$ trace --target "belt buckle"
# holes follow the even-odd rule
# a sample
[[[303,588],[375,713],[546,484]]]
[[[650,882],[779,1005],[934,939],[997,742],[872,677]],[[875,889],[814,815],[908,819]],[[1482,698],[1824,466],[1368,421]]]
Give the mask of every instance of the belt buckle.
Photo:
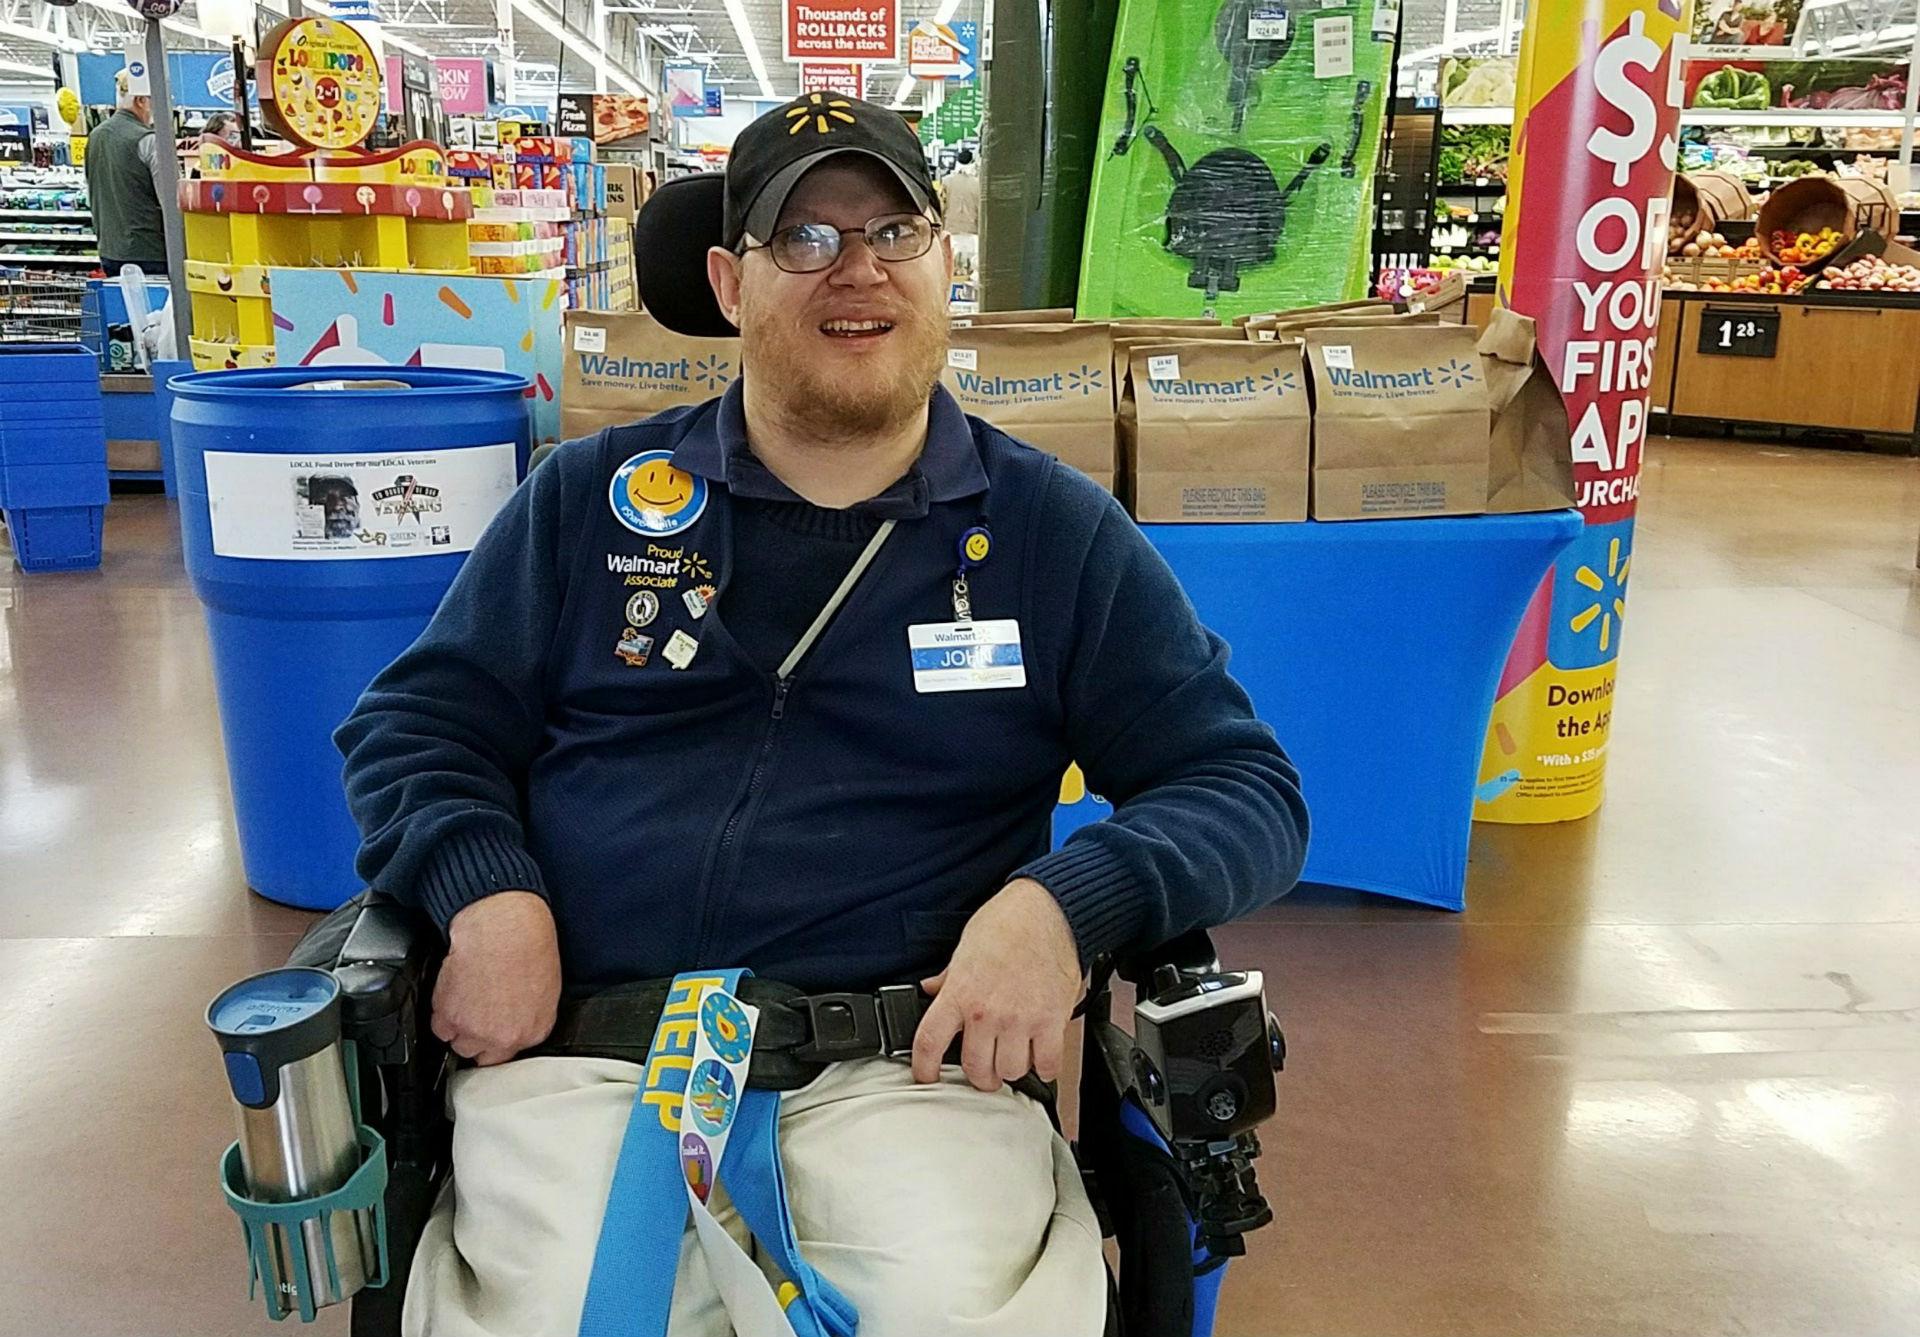
[[[895,984],[880,987],[876,992],[877,1008],[882,1036],[884,1057],[894,1060],[910,1059],[922,1014],[920,988],[914,984]]]
[[[876,1056],[884,1052],[880,1018],[873,995],[847,992],[804,996],[799,1002],[805,1004],[811,1039],[792,1051],[796,1057],[808,1062],[831,1062]]]

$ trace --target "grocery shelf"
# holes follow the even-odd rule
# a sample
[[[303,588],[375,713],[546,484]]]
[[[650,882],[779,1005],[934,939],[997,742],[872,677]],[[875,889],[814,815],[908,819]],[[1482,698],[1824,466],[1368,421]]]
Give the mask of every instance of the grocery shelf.
[[[1752,111],[1693,108],[1681,112],[1681,125],[1686,126],[1876,127],[1899,128],[1907,122],[1903,111],[1879,110],[1844,111],[1773,109]],[[1512,124],[1514,115],[1513,107],[1444,107],[1440,113],[1443,126]]]
[[[1872,110],[1843,111],[1774,109],[1753,111],[1696,108],[1682,111],[1682,125],[1771,126],[1798,127],[1902,127],[1906,122],[1906,114],[1900,111]]]
[[[84,264],[91,267],[100,265],[100,258],[96,255],[78,256],[63,254],[37,254],[0,251],[0,264],[18,268],[29,268],[38,265],[55,265]]]
[[[90,232],[84,233],[15,231],[0,231],[0,241],[61,242],[82,242],[97,243],[98,237]]]
[[[84,224],[90,217],[89,211],[82,209],[34,209],[0,208],[0,219],[27,219],[65,221]]]

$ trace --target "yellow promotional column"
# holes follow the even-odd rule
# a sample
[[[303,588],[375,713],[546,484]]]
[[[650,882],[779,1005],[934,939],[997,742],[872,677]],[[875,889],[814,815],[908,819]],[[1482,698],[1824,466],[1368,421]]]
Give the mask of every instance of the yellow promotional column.
[[[1499,284],[1500,302],[1536,321],[1540,352],[1562,395],[1573,431],[1574,472],[1585,532],[1559,559],[1531,602],[1504,671],[1482,759],[1476,818],[1517,824],[1585,818],[1600,805],[1612,715],[1616,662],[1623,637],[1642,449],[1645,440],[1670,192],[1677,159],[1683,37],[1689,31],[1691,0],[1558,0],[1530,6],[1520,59]]]

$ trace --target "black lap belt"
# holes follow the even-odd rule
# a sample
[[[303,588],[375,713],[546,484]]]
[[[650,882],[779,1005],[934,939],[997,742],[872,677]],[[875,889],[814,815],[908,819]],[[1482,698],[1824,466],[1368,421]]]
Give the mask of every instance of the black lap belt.
[[[748,1085],[775,1090],[793,1090],[814,1079],[829,1063],[864,1058],[910,1059],[919,1022],[933,1001],[915,985],[890,985],[871,992],[804,993],[800,988],[749,975],[742,980],[738,996],[761,1012],[748,1073]],[[656,980],[615,987],[579,1000],[561,1002],[553,1032],[543,1044],[523,1056],[599,1057],[641,1064],[646,1061],[672,981]],[[961,1044],[957,1038],[943,1062],[958,1063]]]

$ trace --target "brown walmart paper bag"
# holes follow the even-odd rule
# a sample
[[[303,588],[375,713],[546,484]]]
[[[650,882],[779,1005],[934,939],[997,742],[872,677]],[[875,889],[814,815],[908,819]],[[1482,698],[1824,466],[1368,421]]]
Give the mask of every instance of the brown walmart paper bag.
[[[1144,322],[1136,321],[1126,324],[1116,322],[1112,328],[1114,383],[1121,398],[1125,396],[1131,348],[1139,343],[1175,340],[1188,340],[1245,342],[1244,332],[1235,327],[1209,323]]]
[[[1304,336],[1314,389],[1312,515],[1325,520],[1476,514],[1487,509],[1490,430],[1488,391],[1473,329],[1465,326],[1419,326],[1312,329]]]
[[[1478,346],[1488,383],[1492,421],[1489,460],[1489,513],[1555,510],[1572,506],[1576,502],[1571,457],[1571,431],[1562,398],[1537,354],[1534,320],[1504,308],[1496,308]]]
[[[1072,308],[1053,308],[987,312],[978,312],[950,317],[951,327],[956,329],[984,325],[1019,324],[1048,324],[1071,323],[1075,317]]]
[[[943,382],[963,408],[1015,437],[1059,457],[1111,491],[1116,483],[1115,398],[1108,325],[1091,323],[986,325],[952,329]]]
[[[1125,490],[1130,511],[1141,521],[1190,522],[1301,521],[1307,515],[1311,421],[1304,366],[1298,345],[1188,340],[1130,346],[1131,412],[1121,421]]]
[[[605,427],[631,423],[668,408],[703,402],[724,392],[740,374],[739,340],[695,338],[673,333],[645,313],[569,311],[564,326],[565,355],[562,392],[562,430],[567,439],[589,435]]]

